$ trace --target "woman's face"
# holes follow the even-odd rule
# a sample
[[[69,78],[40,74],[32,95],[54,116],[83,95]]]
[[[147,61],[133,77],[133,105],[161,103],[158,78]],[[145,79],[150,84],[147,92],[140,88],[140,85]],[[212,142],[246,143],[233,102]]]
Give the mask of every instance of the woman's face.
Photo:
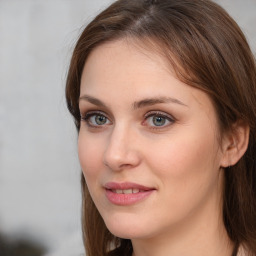
[[[163,58],[154,53],[121,40],[101,45],[93,51],[86,62],[81,81],[81,91],[79,103],[82,118],[78,141],[79,159],[92,198],[110,231],[117,236],[124,238],[137,239],[150,238],[160,235],[175,232],[189,226],[211,225],[218,217],[221,211],[221,202],[222,176],[220,168],[223,157],[219,137],[218,124],[214,108],[207,94],[183,83],[176,78]]]

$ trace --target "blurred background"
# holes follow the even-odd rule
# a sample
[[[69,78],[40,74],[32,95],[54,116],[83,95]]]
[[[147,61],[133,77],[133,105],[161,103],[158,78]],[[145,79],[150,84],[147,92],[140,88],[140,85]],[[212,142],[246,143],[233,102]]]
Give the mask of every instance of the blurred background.
[[[72,50],[79,35],[86,24],[101,10],[114,0],[0,0],[0,256],[76,256],[83,255],[83,248],[81,236],[80,212],[81,208],[80,183],[80,170],[77,156],[76,141],[77,137],[74,125],[65,105],[65,97],[64,92],[66,75]],[[215,2],[223,6],[235,19],[244,31],[255,54],[256,51],[256,0],[219,0]]]

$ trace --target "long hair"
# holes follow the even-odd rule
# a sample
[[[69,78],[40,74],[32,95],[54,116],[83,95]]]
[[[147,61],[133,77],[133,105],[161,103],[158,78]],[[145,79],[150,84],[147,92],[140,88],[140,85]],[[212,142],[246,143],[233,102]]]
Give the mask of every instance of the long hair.
[[[237,246],[242,244],[252,255],[256,255],[256,121],[256,73],[255,60],[244,35],[234,20],[218,5],[208,0],[118,0],[96,17],[83,31],[75,47],[69,69],[66,85],[66,96],[68,109],[73,116],[78,132],[80,128],[80,116],[78,102],[80,91],[80,82],[83,68],[89,54],[97,47],[107,42],[122,39],[131,39],[142,46],[158,53],[169,61],[170,65],[180,80],[189,85],[200,89],[207,93],[213,102],[218,118],[221,132],[229,130],[236,121],[241,120],[250,126],[249,144],[247,151],[237,164],[225,169],[225,181],[223,195],[223,220],[229,237]],[[82,174],[83,211],[82,215],[84,242],[86,250],[88,256],[125,255],[131,255],[132,251],[131,240],[116,237],[108,231],[89,194],[85,180]]]

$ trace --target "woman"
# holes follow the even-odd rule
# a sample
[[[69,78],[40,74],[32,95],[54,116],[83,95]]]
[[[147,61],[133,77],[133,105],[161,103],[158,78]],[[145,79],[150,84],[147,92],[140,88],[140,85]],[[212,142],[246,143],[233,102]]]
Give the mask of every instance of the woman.
[[[243,34],[237,25],[221,7],[208,0],[118,0],[100,14],[85,28],[78,41],[73,54],[67,79],[66,94],[68,107],[75,120],[78,133],[78,152],[82,170],[83,210],[83,230],[87,256],[120,255],[146,256],[157,255],[256,255],[256,72],[255,61]]]

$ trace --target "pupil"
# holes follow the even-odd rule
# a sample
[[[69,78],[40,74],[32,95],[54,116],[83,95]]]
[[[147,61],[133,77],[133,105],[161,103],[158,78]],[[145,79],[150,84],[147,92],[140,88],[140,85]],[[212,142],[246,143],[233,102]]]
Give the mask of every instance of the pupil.
[[[101,125],[106,123],[106,117],[102,116],[98,115],[100,116],[96,116],[96,120],[95,120],[98,125]]]
[[[157,116],[159,117],[155,117],[153,118],[153,122],[156,126],[160,126],[165,124],[165,118],[161,117]]]

